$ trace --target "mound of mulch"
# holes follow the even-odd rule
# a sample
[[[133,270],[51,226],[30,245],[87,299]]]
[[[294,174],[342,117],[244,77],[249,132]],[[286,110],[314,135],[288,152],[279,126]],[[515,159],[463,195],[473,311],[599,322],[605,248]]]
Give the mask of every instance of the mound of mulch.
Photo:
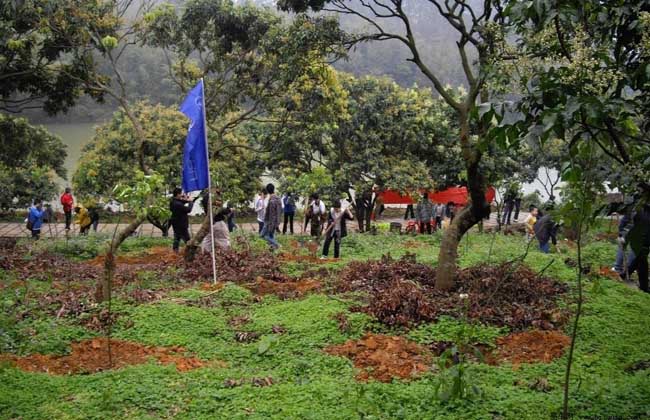
[[[557,299],[568,290],[566,285],[546,277],[540,276],[525,266],[508,263],[495,266],[484,264],[461,270],[457,273],[455,289],[448,291],[435,291],[435,270],[428,265],[417,263],[414,255],[408,254],[397,260],[385,255],[380,260],[352,263],[342,271],[337,288],[338,292],[365,291],[369,295],[367,304],[354,309],[368,313],[384,324],[408,327],[421,322],[433,321],[444,315],[458,317],[465,316],[483,323],[499,326],[506,326],[516,331],[534,328],[549,330],[562,325],[568,318],[568,312],[559,308]],[[468,294],[467,299],[461,299],[460,294]]]
[[[488,363],[494,364],[505,361],[510,362],[516,366],[522,363],[548,363],[562,356],[565,350],[570,344],[570,337],[558,331],[547,331],[533,330],[508,335],[497,339],[497,349],[491,354],[486,357]]]
[[[146,266],[157,266],[164,264],[174,264],[180,261],[182,257],[180,254],[174,252],[170,247],[151,247],[144,252],[133,255],[126,255],[118,254],[115,259],[116,265],[130,265],[145,266],[140,268],[146,269]],[[103,267],[105,262],[105,255],[100,255],[89,261],[86,263],[93,266]]]
[[[369,333],[359,340],[350,340],[343,344],[326,347],[325,352],[332,355],[347,357],[352,360],[355,367],[361,371],[355,376],[357,380],[365,382],[372,379],[382,382],[391,382],[394,378],[409,379],[429,370],[431,366],[432,356],[427,350],[415,343],[409,341],[402,337],[370,334]]]
[[[301,262],[315,264],[322,264],[334,262],[338,261],[337,259],[329,258],[324,258],[322,259],[316,256],[310,255],[291,254],[287,253],[283,253],[279,257],[281,261],[286,262]]]
[[[263,295],[274,294],[284,299],[296,298],[301,297],[310,292],[313,292],[321,289],[322,285],[319,281],[308,279],[304,279],[292,281],[280,282],[272,281],[259,277],[258,277],[254,283],[251,283],[243,285],[257,295]]]
[[[58,375],[75,374],[90,374],[102,371],[122,368],[127,366],[147,363],[150,359],[155,359],[161,364],[175,364],[178,371],[187,371],[205,366],[206,362],[196,358],[182,356],[185,351],[182,347],[169,347],[171,348],[147,346],[131,342],[118,340],[110,340],[110,357],[109,359],[108,339],[99,338],[71,344],[72,352],[64,356],[35,354],[23,357],[11,355],[0,355],[0,360],[9,361],[24,371],[35,372],[41,372]]]

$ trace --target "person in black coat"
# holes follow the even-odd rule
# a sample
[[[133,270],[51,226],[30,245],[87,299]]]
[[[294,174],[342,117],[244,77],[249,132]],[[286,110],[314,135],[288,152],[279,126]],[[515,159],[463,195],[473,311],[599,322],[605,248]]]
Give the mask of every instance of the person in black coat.
[[[183,196],[181,188],[176,187],[173,191],[173,196],[170,202],[170,210],[172,214],[171,219],[171,225],[174,231],[173,250],[178,253],[181,239],[186,243],[190,241],[189,226],[189,214],[192,210],[194,202],[195,201]]]
[[[646,293],[650,293],[648,270],[648,257],[650,253],[650,205],[646,204],[641,210],[637,211],[633,218],[634,225],[627,235],[628,241],[636,256],[634,260],[630,265],[629,270],[630,274],[637,270],[639,281],[639,288]]]
[[[323,249],[323,259],[328,256],[330,244],[334,239],[334,258],[340,258],[340,247],[341,241],[347,234],[346,221],[355,219],[349,209],[343,210],[341,208],[341,204],[340,200],[335,200],[332,208],[329,214],[328,221],[328,227],[326,231],[326,237]]]
[[[553,221],[550,213],[546,213],[538,219],[534,226],[535,237],[538,239],[540,250],[544,253],[549,253],[550,249],[549,240],[555,245],[557,244],[557,232],[559,225]]]

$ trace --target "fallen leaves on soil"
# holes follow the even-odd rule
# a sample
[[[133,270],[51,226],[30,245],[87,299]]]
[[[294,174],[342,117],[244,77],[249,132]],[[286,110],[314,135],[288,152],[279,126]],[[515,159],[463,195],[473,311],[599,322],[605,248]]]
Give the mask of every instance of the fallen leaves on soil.
[[[417,344],[409,341],[402,337],[378,335],[368,333],[361,340],[350,340],[343,344],[329,347],[325,349],[328,354],[347,357],[353,361],[355,367],[361,370],[356,376],[357,380],[365,382],[372,378],[381,382],[390,382],[394,378],[407,379],[430,370],[432,356],[423,348]]]
[[[152,358],[163,364],[175,364],[178,371],[185,371],[205,366],[206,362],[193,357],[185,357],[181,354],[186,351],[180,347],[160,347],[146,346],[136,343],[118,340],[110,340],[110,360],[108,348],[109,342],[106,338],[97,338],[72,344],[71,354],[63,356],[37,354],[21,357],[10,355],[0,355],[0,360],[6,360],[12,362],[22,370],[33,372],[42,372],[61,375],[68,374],[83,374],[94,373],[106,370],[123,368],[127,366],[147,363]]]
[[[497,266],[482,264],[459,271],[456,276],[456,286],[450,291],[435,291],[435,270],[430,266],[416,262],[414,254],[408,254],[397,260],[385,255],[379,260],[363,262],[353,262],[343,270],[337,288],[338,292],[363,291],[369,292],[369,300],[365,306],[356,309],[368,313],[383,323],[389,325],[411,326],[424,321],[432,321],[443,315],[459,317],[466,314],[469,318],[497,326],[507,326],[514,330],[523,330],[533,327],[541,329],[553,329],[565,322],[569,314],[557,306],[557,298],[568,290],[566,285],[538,275],[527,267],[508,262]],[[459,298],[460,293],[469,295],[466,301]]]

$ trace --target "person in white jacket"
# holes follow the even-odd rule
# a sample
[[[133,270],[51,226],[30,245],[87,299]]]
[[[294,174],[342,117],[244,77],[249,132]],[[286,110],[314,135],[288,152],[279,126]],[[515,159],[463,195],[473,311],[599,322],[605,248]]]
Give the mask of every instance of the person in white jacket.
[[[258,228],[258,233],[262,232],[264,225],[264,219],[266,207],[266,201],[267,203],[265,196],[266,192],[263,188],[259,193],[255,200],[254,204],[254,208],[257,216]]]

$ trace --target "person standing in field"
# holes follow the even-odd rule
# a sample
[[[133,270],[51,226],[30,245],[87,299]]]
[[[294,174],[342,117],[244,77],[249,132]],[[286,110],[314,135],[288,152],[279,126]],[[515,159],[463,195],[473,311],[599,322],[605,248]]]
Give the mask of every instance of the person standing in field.
[[[534,227],[539,213],[538,207],[532,206],[530,208],[529,214],[525,220],[526,238],[527,242],[530,242],[535,236],[535,231]]]
[[[41,228],[43,223],[43,219],[44,213],[42,205],[42,201],[36,200],[32,206],[29,209],[27,221],[27,228],[30,230],[32,239],[38,240],[40,237]]]
[[[643,208],[637,211],[633,218],[633,227],[628,233],[627,237],[634,252],[635,256],[634,261],[630,264],[628,276],[635,271],[637,271],[639,282],[639,288],[646,293],[650,293],[648,266],[648,259],[650,252],[650,205],[646,204]]]
[[[558,225],[552,219],[550,212],[548,212],[537,220],[534,226],[534,232],[539,244],[539,249],[544,253],[548,254],[550,250],[549,240],[553,245],[557,245],[557,235]]]
[[[346,221],[355,219],[349,209],[342,210],[340,200],[335,200],[328,217],[328,227],[325,233],[325,239],[322,259],[327,258],[332,240],[334,240],[334,258],[340,258],[340,249],[341,241],[347,234]]]
[[[623,277],[625,277],[628,269],[631,265],[635,258],[634,252],[631,248],[627,249],[627,254],[626,256],[627,238],[629,232],[633,227],[633,219],[635,214],[632,210],[627,210],[619,222],[617,243],[618,245],[615,263],[612,269]]]
[[[445,205],[441,203],[438,203],[435,207],[435,226],[436,230],[441,229],[442,227],[442,222],[445,215]]]
[[[270,182],[266,187],[266,191],[268,195],[268,200],[265,211],[264,218],[264,226],[260,235],[264,239],[270,244],[273,249],[278,249],[279,245],[274,236],[281,222],[281,216],[283,212],[281,199],[275,194],[275,186]]]
[[[320,238],[322,230],[321,228],[322,224],[322,220],[325,215],[326,211],[325,205],[320,199],[318,194],[313,194],[314,199],[310,205],[310,210],[311,236],[316,238]]]
[[[75,207],[76,218],[78,219],[74,222],[79,225],[80,231],[79,230],[80,235],[86,235],[92,225],[92,221],[90,217],[89,212],[83,205],[79,204]]]
[[[71,190],[68,186],[60,197],[60,201],[62,205],[65,217],[65,229],[70,230],[72,219],[72,213],[74,205],[74,199],[71,193]]]
[[[193,206],[195,200],[191,200],[187,197],[183,196],[181,188],[176,187],[173,191],[173,196],[170,201],[170,210],[172,214],[171,219],[171,225],[174,232],[174,236],[172,248],[174,252],[178,252],[181,240],[186,243],[190,241],[189,226],[189,214],[192,210]]]
[[[432,234],[431,225],[432,205],[429,199],[428,192],[424,192],[420,200],[417,205],[416,210],[416,219],[419,225],[419,229],[421,234],[425,233]]]
[[[265,194],[266,194],[263,188],[258,194],[255,200],[254,205],[254,209],[256,213],[257,217],[258,227],[258,233],[261,234],[264,226],[264,221],[266,205]]]
[[[296,207],[294,195],[289,191],[284,196],[282,200],[284,212],[284,220],[282,232],[283,234],[287,234],[287,225],[289,225],[289,230],[292,235],[294,231],[293,225]]]

